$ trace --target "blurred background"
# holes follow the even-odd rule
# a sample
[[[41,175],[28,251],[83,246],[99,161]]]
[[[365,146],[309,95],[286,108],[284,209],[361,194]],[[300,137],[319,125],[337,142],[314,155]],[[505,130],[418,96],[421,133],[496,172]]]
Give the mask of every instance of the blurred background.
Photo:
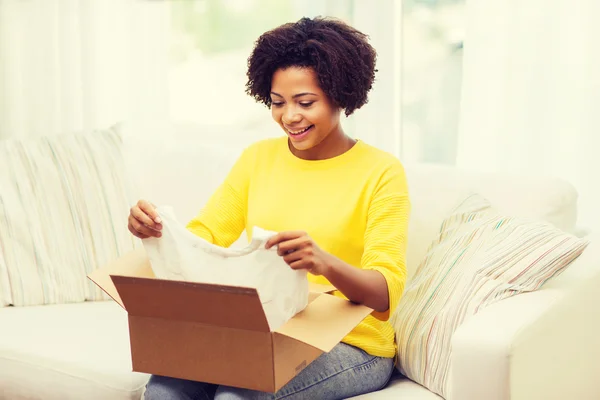
[[[328,15],[340,18],[369,34],[374,45],[379,52],[379,75],[370,103],[345,124],[350,134],[369,137],[388,149],[402,151],[403,159],[450,164],[455,164],[461,75],[462,45],[464,37],[464,0],[418,0],[366,2],[347,0],[309,1],[287,0],[204,0],[171,2],[170,70],[169,74],[170,116],[172,120],[187,123],[216,125],[225,120],[245,131],[249,128],[267,132],[277,128],[241,89],[245,83],[246,61],[255,39],[264,31],[304,16]],[[227,104],[216,102],[207,93],[226,94]],[[402,138],[394,143],[390,129],[402,130]],[[386,133],[365,133],[382,128]],[[386,112],[376,112],[374,103]],[[387,127],[383,127],[377,122],[382,118]]]
[[[133,122],[143,136],[168,135],[175,131],[204,136],[207,141],[239,146],[280,134],[278,126],[271,121],[269,110],[244,94],[246,63],[255,39],[267,30],[305,16],[333,16],[342,19],[368,34],[379,55],[377,80],[368,104],[342,123],[348,133],[399,156],[405,163],[434,163],[481,171],[556,176],[572,181],[581,195],[581,215],[591,223],[600,223],[600,194],[596,176],[600,163],[596,153],[600,146],[600,48],[594,38],[600,37],[600,0],[375,0],[0,0],[0,138],[18,138],[106,127],[120,121]]]
[[[104,126],[119,120],[127,120],[151,126],[167,121],[182,127],[203,127],[207,134],[235,129],[244,141],[266,136],[280,133],[270,119],[268,110],[244,94],[247,60],[254,42],[262,33],[283,23],[320,15],[340,18],[367,33],[379,53],[377,82],[367,106],[343,124],[349,133],[360,136],[409,160],[453,164],[455,160],[464,30],[464,0],[357,1],[353,0],[175,0],[168,1],[94,0],[83,1],[63,0],[32,1],[0,0],[0,66],[3,78],[1,136],[25,136]]]

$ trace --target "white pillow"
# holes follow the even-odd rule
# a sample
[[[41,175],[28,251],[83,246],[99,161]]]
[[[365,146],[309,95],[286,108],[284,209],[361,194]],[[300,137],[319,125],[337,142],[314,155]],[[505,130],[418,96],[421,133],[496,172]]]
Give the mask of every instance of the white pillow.
[[[123,165],[121,135],[114,129],[80,134],[74,134],[23,140],[7,140],[0,143],[0,291],[1,302],[18,306],[50,304],[105,299],[105,294],[85,278],[88,273],[134,248],[136,242],[126,227],[129,203]]]
[[[488,201],[478,195],[471,195],[458,206],[443,222],[439,233],[418,268],[414,278],[405,291],[393,319],[398,347],[398,363],[401,371],[404,375],[443,397],[448,395],[448,375],[451,357],[451,339],[455,331],[464,321],[492,303],[522,293],[537,290],[548,280],[559,273],[584,251],[589,241],[564,232],[546,222],[531,222],[502,215],[492,209]]]

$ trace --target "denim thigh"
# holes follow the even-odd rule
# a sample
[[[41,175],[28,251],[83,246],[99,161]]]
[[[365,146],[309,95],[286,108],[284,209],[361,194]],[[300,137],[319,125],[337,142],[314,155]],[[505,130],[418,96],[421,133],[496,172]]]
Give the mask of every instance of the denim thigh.
[[[149,380],[146,386],[146,390],[144,394],[144,400],[210,400],[214,399],[215,392],[218,386],[216,385],[181,379],[152,375]]]
[[[290,400],[337,400],[372,392],[383,388],[388,383],[394,368],[393,359],[373,356],[358,348],[346,344],[340,343],[329,352],[322,355],[311,363],[286,385],[275,394],[261,392],[224,386],[219,386],[215,396],[215,400],[227,400],[240,399],[263,400],[285,399]]]

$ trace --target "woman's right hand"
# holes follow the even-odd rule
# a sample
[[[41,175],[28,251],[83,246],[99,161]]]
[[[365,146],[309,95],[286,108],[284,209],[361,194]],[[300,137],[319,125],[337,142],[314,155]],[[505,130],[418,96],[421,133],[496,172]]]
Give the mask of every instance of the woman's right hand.
[[[139,200],[137,204],[130,209],[130,214],[128,218],[128,228],[131,233],[138,238],[143,239],[150,237],[161,237],[162,222],[156,211],[156,207],[151,203],[145,200]]]

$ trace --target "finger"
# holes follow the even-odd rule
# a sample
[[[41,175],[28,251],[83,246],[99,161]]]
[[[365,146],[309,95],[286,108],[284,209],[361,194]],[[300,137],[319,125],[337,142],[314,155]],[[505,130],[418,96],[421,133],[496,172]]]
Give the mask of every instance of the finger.
[[[136,220],[142,224],[152,229],[159,231],[162,229],[162,225],[156,223],[142,210],[139,207],[135,206],[131,210],[131,216]]]
[[[133,218],[130,222],[133,228],[138,232],[144,235],[148,236],[157,237],[161,237],[162,233],[158,231],[152,229],[143,224],[141,224],[138,220],[134,219]]]
[[[270,238],[267,242],[265,246],[268,249],[283,242],[299,238],[299,237],[306,236],[306,232],[300,231],[285,231],[277,234]]]
[[[141,238],[139,239],[144,239],[148,237],[148,236],[136,231],[131,224],[132,223],[128,223],[128,230],[136,237]]]
[[[162,221],[158,214],[156,210],[156,207],[150,202],[145,200],[142,200],[138,201],[138,207],[145,213],[156,223],[161,223]]]
[[[308,268],[308,264],[306,263],[304,259],[301,259],[288,264],[292,269],[296,270],[300,270],[305,269],[309,271],[310,271],[310,268]]]
[[[283,255],[283,260],[288,264],[290,264],[299,260],[302,260],[304,256],[304,252],[301,250],[297,251],[294,251],[287,254]]]
[[[278,244],[278,254],[283,257],[285,254],[305,248],[308,244],[311,239],[306,236],[304,236],[299,238],[282,242]]]

